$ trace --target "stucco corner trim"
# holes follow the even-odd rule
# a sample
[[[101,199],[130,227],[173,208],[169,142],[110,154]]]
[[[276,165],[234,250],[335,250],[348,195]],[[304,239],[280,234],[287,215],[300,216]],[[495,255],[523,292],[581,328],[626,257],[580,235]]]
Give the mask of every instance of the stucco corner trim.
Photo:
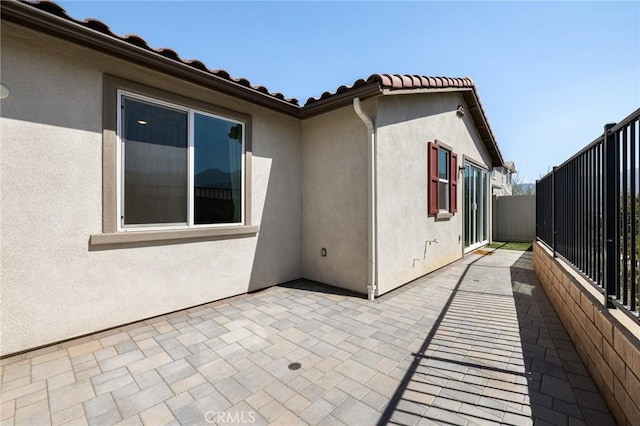
[[[231,227],[223,227],[192,229],[168,230],[156,231],[140,231],[91,234],[89,243],[90,247],[97,247],[114,246],[133,243],[142,243],[163,242],[179,240],[201,240],[212,239],[218,237],[248,237],[255,236],[259,231],[259,226],[235,226]]]

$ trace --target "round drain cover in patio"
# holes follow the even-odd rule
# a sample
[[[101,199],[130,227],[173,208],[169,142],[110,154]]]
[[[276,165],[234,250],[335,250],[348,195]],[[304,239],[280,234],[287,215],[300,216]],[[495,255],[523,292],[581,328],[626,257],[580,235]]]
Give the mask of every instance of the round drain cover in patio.
[[[301,368],[301,364],[297,362],[293,362],[288,365],[289,370],[297,370]]]

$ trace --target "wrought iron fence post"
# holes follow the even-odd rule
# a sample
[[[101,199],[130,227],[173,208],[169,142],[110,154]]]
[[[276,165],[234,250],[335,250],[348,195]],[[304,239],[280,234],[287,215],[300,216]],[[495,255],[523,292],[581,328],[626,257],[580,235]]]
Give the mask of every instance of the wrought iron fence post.
[[[552,186],[551,195],[551,221],[552,239],[552,243],[553,257],[555,258],[557,257],[556,248],[556,239],[557,235],[556,224],[556,171],[557,167],[555,165],[552,170],[551,177],[551,188]]]
[[[615,135],[610,131],[616,123],[609,123],[604,126],[603,139],[604,137],[603,147],[604,151],[603,172],[604,183],[603,188],[603,196],[604,204],[603,209],[604,237],[605,241],[604,248],[604,303],[607,308],[612,308],[615,306],[611,303],[610,296],[615,295],[618,277],[617,273],[619,261],[618,257],[616,227],[617,211],[618,207],[617,202],[617,180],[616,175],[618,171],[617,163],[618,159],[617,150],[617,144],[615,140]]]
[[[540,216],[541,216],[539,207],[541,203],[540,200],[540,196],[539,181],[538,178],[535,182],[535,190],[536,188],[535,196],[536,202],[535,206],[536,212],[535,211],[536,217],[535,223],[536,228],[535,235],[535,241],[539,240],[540,238],[541,233],[540,228],[541,228],[540,221]]]

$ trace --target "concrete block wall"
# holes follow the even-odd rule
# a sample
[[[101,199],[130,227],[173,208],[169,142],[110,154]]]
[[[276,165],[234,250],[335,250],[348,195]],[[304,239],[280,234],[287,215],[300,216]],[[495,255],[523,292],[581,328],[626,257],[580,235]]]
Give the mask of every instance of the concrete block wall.
[[[619,425],[640,425],[640,341],[639,326],[629,319],[620,317],[623,313],[610,311],[603,306],[603,296],[587,282],[561,260],[553,257],[552,252],[543,244],[536,242],[533,247],[534,261],[534,269],[537,276],[595,383]],[[627,320],[632,323],[623,325]]]

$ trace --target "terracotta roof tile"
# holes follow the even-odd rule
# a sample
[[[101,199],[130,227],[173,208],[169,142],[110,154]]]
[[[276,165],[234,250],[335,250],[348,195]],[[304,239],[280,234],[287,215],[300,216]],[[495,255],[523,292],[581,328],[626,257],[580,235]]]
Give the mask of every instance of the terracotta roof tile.
[[[366,84],[379,84],[381,88],[392,89],[396,89],[455,88],[476,88],[473,81],[470,77],[460,78],[436,77],[419,75],[381,74],[373,74],[365,80],[359,79],[350,86],[341,86],[334,92],[325,92],[318,98],[310,97],[304,106],[306,106],[334,95],[343,93],[346,91],[360,87]]]
[[[212,70],[207,68],[202,61],[196,59],[190,60],[181,59],[180,57],[174,50],[166,48],[155,49],[149,46],[145,39],[136,34],[129,34],[124,36],[120,36],[112,32],[108,25],[98,20],[90,18],[81,21],[69,16],[63,8],[54,2],[48,1],[30,1],[20,0],[20,2],[68,21],[81,25],[86,28],[93,30],[113,38],[118,39],[131,45],[160,55],[169,59],[197,69],[238,84],[266,95],[283,101],[293,105],[298,106],[298,101],[293,98],[287,99],[282,93],[274,92],[270,92],[263,86],[254,86],[245,78],[232,78],[228,72],[224,70]]]
[[[66,19],[68,16],[66,12],[62,7],[57,4],[53,2],[46,1],[38,2],[39,4],[36,6],[40,9],[47,12]]]
[[[89,18],[84,21],[86,27],[87,27],[104,34],[111,35],[111,32],[109,27],[101,21]]]
[[[470,112],[485,142],[494,159],[494,165],[501,165],[503,160],[492,130],[481,102],[478,95],[474,81],[469,77],[459,78],[426,76],[420,75],[380,74],[373,74],[365,80],[359,79],[350,86],[340,86],[336,92],[325,92],[318,98],[309,98],[302,109],[322,101],[326,101],[334,96],[356,89],[367,84],[372,85],[377,84],[381,89],[396,90],[427,89],[460,89],[467,93],[465,100],[472,106],[477,106],[478,112]],[[469,95],[470,91],[473,95]]]
[[[318,110],[316,104],[329,100],[327,104],[331,104],[334,97],[342,102],[349,101],[349,92],[356,90],[365,91],[369,88],[373,89],[368,95],[376,94],[376,90],[445,89],[462,89],[466,101],[472,109],[471,113],[477,128],[493,157],[494,165],[503,165],[503,160],[472,79],[468,77],[462,78],[435,77],[419,75],[397,74],[372,74],[366,79],[358,79],[350,86],[342,85],[334,92],[325,92],[319,97],[310,97],[302,108],[298,107],[298,101],[292,98],[288,99],[281,93],[271,92],[265,87],[260,85],[254,86],[245,78],[232,78],[226,70],[218,69],[210,69],[199,59],[183,60],[175,51],[169,48],[154,49],[141,37],[137,35],[129,35],[121,36],[114,34],[106,24],[98,20],[90,18],[82,21],[77,20],[68,15],[64,9],[55,3],[48,1],[38,1],[18,0],[17,4],[24,4],[109,37],[126,43],[134,48],[146,50],[175,62],[188,66],[228,82],[236,87],[241,87],[272,99],[277,99],[296,108],[299,114],[304,117],[304,113],[310,108]]]
[[[170,59],[177,61],[181,61],[181,60],[179,56],[174,50],[167,48],[162,48],[158,50],[158,53]]]

